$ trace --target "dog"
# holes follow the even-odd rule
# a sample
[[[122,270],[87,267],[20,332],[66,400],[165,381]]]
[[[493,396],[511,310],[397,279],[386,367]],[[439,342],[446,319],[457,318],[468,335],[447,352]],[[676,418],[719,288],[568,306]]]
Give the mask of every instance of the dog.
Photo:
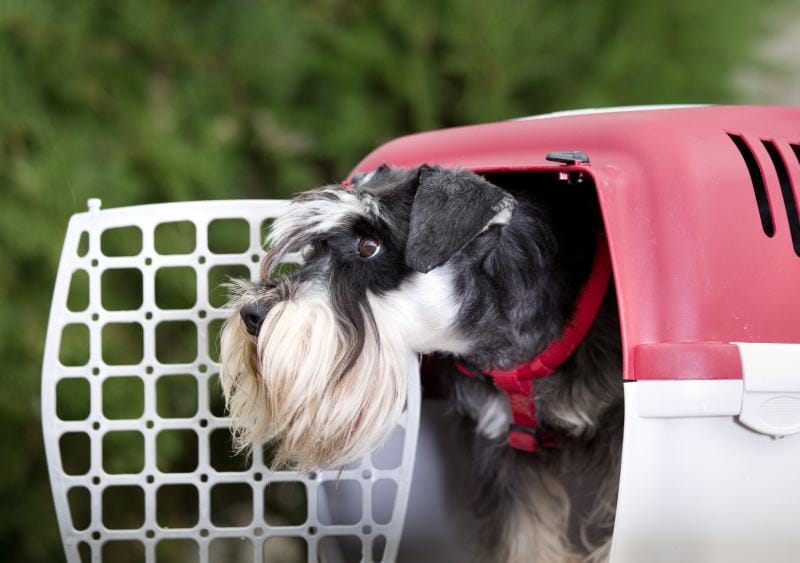
[[[266,440],[275,446],[275,464],[288,464],[299,470],[341,466],[372,451],[387,439],[404,407],[408,366],[421,353],[444,359],[452,410],[461,422],[470,452],[474,512],[480,527],[477,559],[501,562],[604,560],[608,554],[616,501],[622,430],[621,344],[613,282],[595,287],[595,307],[579,339],[546,377],[528,378],[514,397],[498,377],[539,357],[572,330],[577,304],[594,275],[603,237],[602,219],[592,189],[567,185],[558,174],[500,174],[481,176],[467,170],[424,165],[412,170],[385,166],[353,178],[352,186],[331,185],[297,195],[271,229],[259,282],[236,282],[230,306],[233,311],[221,334],[221,380],[238,447],[247,449]],[[279,264],[301,252],[302,264],[289,274],[275,275]]]

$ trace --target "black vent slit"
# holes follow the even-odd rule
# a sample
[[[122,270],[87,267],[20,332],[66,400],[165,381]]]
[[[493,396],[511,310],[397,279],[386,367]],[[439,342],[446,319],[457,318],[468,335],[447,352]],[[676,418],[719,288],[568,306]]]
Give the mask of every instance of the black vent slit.
[[[736,146],[740,153],[745,163],[749,173],[755,196],[763,231],[769,237],[773,237],[775,233],[775,227],[769,200],[763,176],[758,162],[754,154],[742,136],[728,133],[728,135]]]
[[[786,164],[780,152],[774,142],[766,140],[761,140],[768,153],[776,170],[787,215],[787,219],[794,250],[796,255],[800,256],[800,218],[798,215],[797,203],[795,197],[792,184]]]
[[[790,145],[798,162],[799,165],[800,163],[800,144],[796,144],[792,143]]]

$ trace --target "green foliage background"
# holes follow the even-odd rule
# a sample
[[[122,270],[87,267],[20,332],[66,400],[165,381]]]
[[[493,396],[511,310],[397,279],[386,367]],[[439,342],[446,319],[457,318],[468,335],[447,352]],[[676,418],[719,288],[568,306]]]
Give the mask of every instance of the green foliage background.
[[[731,85],[732,73],[753,63],[754,44],[766,34],[765,19],[774,5],[760,0],[636,0],[578,0],[571,2],[500,0],[345,0],[200,2],[0,0],[0,366],[0,429],[4,459],[0,471],[0,560],[50,563],[63,558],[48,487],[38,413],[39,371],[50,296],[68,215],[84,209],[87,197],[102,197],[105,207],[189,199],[286,196],[315,184],[339,179],[367,152],[384,141],[408,132],[578,107],[628,104],[738,101]]]

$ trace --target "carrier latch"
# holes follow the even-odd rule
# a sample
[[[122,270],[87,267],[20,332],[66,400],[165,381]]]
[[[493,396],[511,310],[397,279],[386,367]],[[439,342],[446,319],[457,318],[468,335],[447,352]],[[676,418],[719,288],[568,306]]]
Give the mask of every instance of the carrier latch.
[[[545,157],[547,161],[556,162],[568,165],[589,164],[590,160],[587,154],[582,151],[574,151],[568,152],[554,151],[548,153]]]

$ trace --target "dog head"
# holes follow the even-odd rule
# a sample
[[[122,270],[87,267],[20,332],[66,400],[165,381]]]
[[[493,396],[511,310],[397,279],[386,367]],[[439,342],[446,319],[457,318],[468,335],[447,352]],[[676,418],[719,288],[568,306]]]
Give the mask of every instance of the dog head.
[[[235,310],[224,327],[221,339],[222,385],[239,447],[248,448],[264,439],[277,447],[275,463],[291,462],[298,470],[346,464],[379,446],[395,426],[405,404],[406,376],[415,354],[436,351],[463,355],[470,347],[469,339],[458,328],[459,305],[458,290],[449,260],[479,237],[510,221],[516,202],[511,195],[471,172],[424,166],[411,170],[382,167],[355,180],[352,189],[332,185],[298,195],[290,204],[288,211],[274,221],[268,240],[269,249],[263,263],[260,282],[237,282],[231,306]],[[277,275],[278,265],[301,255],[301,265],[289,274]]]

